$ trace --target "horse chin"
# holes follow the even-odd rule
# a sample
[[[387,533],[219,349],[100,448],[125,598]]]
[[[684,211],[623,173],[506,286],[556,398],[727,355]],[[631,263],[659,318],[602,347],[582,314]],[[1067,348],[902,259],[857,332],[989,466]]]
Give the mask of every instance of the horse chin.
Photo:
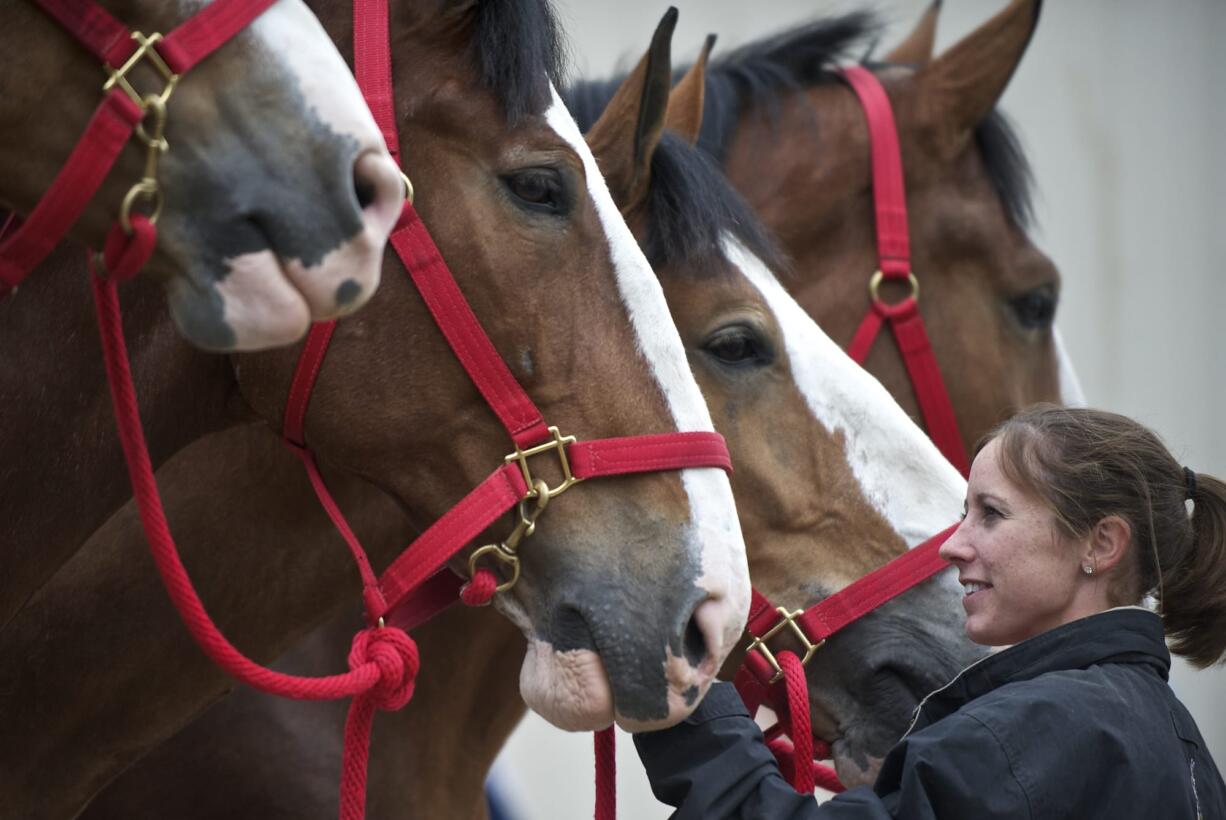
[[[832,760],[840,781],[848,789],[863,785],[872,786],[876,779],[884,758],[871,755],[855,749],[853,743],[846,738],[838,738],[831,745]]]
[[[223,278],[204,286],[189,276],[175,275],[167,283],[167,294],[172,317],[181,334],[195,346],[213,352],[253,351],[291,344],[301,338],[310,326],[311,314],[307,302],[287,278],[281,265],[271,252],[248,253],[227,260],[228,274]]]
[[[520,692],[527,706],[558,728],[569,731],[590,731],[602,729],[612,724],[615,718],[612,691],[600,656],[591,650],[581,649],[556,651],[550,643],[530,638],[520,676]]]

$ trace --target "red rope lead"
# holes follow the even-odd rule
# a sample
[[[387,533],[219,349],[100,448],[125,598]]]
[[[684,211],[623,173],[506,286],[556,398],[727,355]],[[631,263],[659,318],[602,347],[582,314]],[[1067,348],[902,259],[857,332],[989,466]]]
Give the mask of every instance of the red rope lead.
[[[418,666],[417,648],[407,634],[393,627],[367,629],[357,635],[349,658],[351,670],[345,674],[316,678],[288,675],[264,667],[247,658],[222,635],[207,613],[182,564],[168,526],[148,456],[131,377],[114,282],[94,275],[92,283],[106,369],[119,433],[140,515],[156,566],[171,599],[190,634],[209,658],[234,678],[264,692],[295,699],[322,700],[355,697],[346,726],[341,802],[343,820],[359,819],[364,805],[365,771],[373,709],[399,709],[410,699]]]
[[[615,756],[616,738],[614,725],[594,733],[594,743],[596,763],[596,793],[595,820],[616,820],[616,761]]]
[[[809,710],[808,690],[803,666],[795,653],[786,650],[779,653],[778,660],[784,675],[787,691],[790,727],[789,732],[793,745],[793,762],[792,785],[797,792],[811,795],[815,787],[815,778],[813,768],[813,742]]]
[[[495,594],[498,583],[497,579],[493,572],[485,568],[479,568],[470,580],[464,584],[460,591],[461,601],[466,605],[472,607],[482,606],[488,603]]]

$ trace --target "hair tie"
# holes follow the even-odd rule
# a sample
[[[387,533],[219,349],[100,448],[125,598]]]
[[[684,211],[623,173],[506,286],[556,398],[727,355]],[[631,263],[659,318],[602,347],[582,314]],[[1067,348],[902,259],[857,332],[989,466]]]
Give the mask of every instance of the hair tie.
[[[1196,472],[1185,466],[1183,469],[1185,478],[1186,488],[1186,498],[1190,500],[1194,500],[1197,492],[1197,485]]]

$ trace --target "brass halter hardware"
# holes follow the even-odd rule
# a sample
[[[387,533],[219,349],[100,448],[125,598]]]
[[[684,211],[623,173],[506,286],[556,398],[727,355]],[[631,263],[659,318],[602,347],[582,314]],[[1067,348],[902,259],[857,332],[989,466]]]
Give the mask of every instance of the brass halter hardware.
[[[583,479],[574,476],[571,470],[565,447],[576,442],[575,436],[562,436],[556,426],[549,426],[548,431],[552,437],[552,440],[522,451],[517,445],[515,452],[505,457],[505,463],[518,462],[526,485],[530,488],[527,497],[531,498],[536,495],[538,482],[534,479],[528,464],[528,458],[553,450],[557,453],[564,480],[557,487],[551,488],[545,486],[549,498],[559,495]]]
[[[875,303],[881,303],[879,292],[879,288],[884,278],[884,274],[881,270],[877,270],[870,279],[869,284],[869,291],[871,300]],[[907,276],[907,280],[910,290],[907,298],[918,301],[919,295],[919,283],[917,278],[912,272],[908,272]]]
[[[785,607],[777,607],[777,611],[782,620],[761,636],[755,638],[748,648],[748,652],[759,651],[775,671],[769,683],[774,684],[782,678],[783,672],[779,662],[766,643],[786,628],[790,628],[792,632],[805,648],[805,652],[801,662],[802,666],[806,666],[817,650],[821,648],[825,643],[824,639],[815,644],[811,642],[795,619],[803,615],[803,610],[788,611]]]
[[[470,578],[475,575],[479,562],[486,557],[506,565],[511,577],[496,587],[496,592],[505,592],[515,585],[520,575],[520,563],[517,552],[522,541],[534,534],[537,521],[551,500],[584,479],[573,475],[565,447],[576,442],[575,436],[562,436],[557,426],[549,426],[551,440],[525,450],[518,447],[504,459],[505,463],[517,463],[529,489],[525,497],[517,506],[518,520],[510,534],[501,542],[483,546],[470,555],[468,566]],[[542,479],[533,476],[528,463],[529,458],[551,451],[556,451],[563,478],[556,487],[551,487]]]
[[[121,204],[119,221],[126,234],[132,234],[131,215],[133,206],[142,199],[150,204],[149,220],[156,225],[165,201],[157,177],[160,159],[170,149],[164,135],[166,119],[166,106],[179,80],[179,76],[172,71],[154,47],[163,37],[158,32],[148,36],[135,31],[131,37],[140,45],[119,69],[107,68],[108,78],[103,87],[104,94],[117,86],[144,112],[145,117],[136,129],[136,133],[147,149],[144,176],[129,189]],[[142,95],[132,84],[127,75],[141,60],[146,60],[163,79],[164,84],[160,92]],[[151,128],[146,128],[146,122],[150,122]]]
[[[415,192],[413,184],[407,174],[402,170],[400,170],[400,175],[405,193],[405,200],[408,204],[413,205],[414,201]]]

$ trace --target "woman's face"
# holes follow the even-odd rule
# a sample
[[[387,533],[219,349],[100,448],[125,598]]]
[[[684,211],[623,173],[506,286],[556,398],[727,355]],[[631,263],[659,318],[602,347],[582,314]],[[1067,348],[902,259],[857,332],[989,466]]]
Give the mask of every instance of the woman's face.
[[[1080,552],[1075,543],[1059,534],[1053,514],[1039,499],[1023,491],[1004,476],[999,465],[997,440],[990,441],[975,458],[970,472],[965,516],[961,525],[940,549],[941,556],[956,566],[965,591],[966,633],[970,639],[982,645],[998,646],[1014,644],[1081,616],[1076,610],[1078,586],[1081,582]]]

